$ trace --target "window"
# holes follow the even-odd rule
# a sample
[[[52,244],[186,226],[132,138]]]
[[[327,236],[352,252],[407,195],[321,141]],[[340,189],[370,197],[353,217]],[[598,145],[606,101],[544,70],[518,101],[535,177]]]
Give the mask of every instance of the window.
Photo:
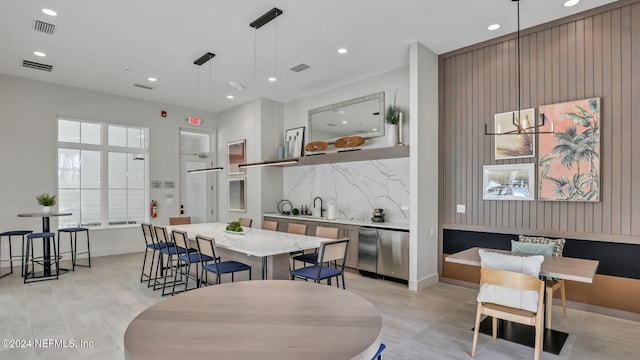
[[[72,216],[59,218],[59,226],[100,226],[136,224],[146,221],[146,205],[148,196],[146,159],[147,155],[146,129],[109,124],[102,124],[66,119],[58,119],[58,202],[60,210],[72,212]]]

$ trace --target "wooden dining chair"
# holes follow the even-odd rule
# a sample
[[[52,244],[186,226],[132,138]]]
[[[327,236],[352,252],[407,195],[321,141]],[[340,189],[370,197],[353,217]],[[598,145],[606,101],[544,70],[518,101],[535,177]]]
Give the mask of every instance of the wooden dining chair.
[[[242,227],[251,227],[252,225],[252,219],[248,218],[246,218],[240,217],[238,221]]]
[[[308,263],[312,264],[316,264],[318,260],[318,249],[316,248],[313,252],[297,255],[292,258],[292,269],[296,269],[295,262],[298,261],[302,261],[304,265]],[[315,236],[334,240],[338,238],[338,228],[334,228],[318,226],[316,228]]]
[[[344,269],[349,241],[348,237],[344,239],[324,241],[323,240],[318,257],[318,263],[298,269],[291,270],[291,281],[296,278],[313,279],[317,284],[323,280],[327,280],[327,284],[331,286],[331,278],[336,277],[336,284],[339,288],[339,278],[342,277],[342,286],[345,290]],[[334,268],[327,266],[323,266],[323,264],[333,262],[338,262],[342,263]]]
[[[499,286],[492,289],[493,297],[497,299],[502,299],[513,296],[513,290],[527,291],[537,293],[537,305],[535,309],[506,306],[502,304],[486,301],[481,301],[481,295],[479,295],[476,316],[471,356],[475,357],[482,314],[492,317],[492,336],[494,340],[497,338],[497,320],[501,319],[535,327],[535,337],[534,360],[539,360],[544,330],[543,325],[544,304],[543,303],[545,286],[543,281],[534,276],[516,272],[486,268],[481,268],[481,275],[480,286],[481,290],[488,285]]]
[[[263,220],[262,225],[262,229],[267,230],[277,231],[278,226],[278,222],[275,221]]]
[[[288,225],[287,232],[289,233],[301,235],[306,235],[306,226],[305,224],[301,224],[289,223]]]
[[[191,218],[189,217],[170,217],[169,220],[169,225],[180,225],[191,224]]]
[[[563,312],[563,317],[567,317],[565,283],[564,279],[546,278],[546,294],[547,298],[546,303],[547,303],[546,310],[546,328],[551,328],[552,321],[553,297],[555,291],[560,290],[562,308]],[[519,243],[538,245],[544,245],[548,244],[552,245],[551,256],[562,256],[564,246],[567,240],[560,238],[550,238],[530,236],[523,235],[519,235]]]

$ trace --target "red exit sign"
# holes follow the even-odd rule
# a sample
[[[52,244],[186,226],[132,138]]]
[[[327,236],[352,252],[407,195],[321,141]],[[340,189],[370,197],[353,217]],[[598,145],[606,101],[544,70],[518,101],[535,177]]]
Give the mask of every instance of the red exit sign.
[[[198,126],[202,125],[201,124],[201,120],[199,117],[191,116],[187,118],[187,120],[188,124]]]

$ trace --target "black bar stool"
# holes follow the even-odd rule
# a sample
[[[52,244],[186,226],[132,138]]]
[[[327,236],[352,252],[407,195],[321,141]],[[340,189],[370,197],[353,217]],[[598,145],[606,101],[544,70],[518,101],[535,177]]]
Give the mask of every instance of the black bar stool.
[[[69,237],[71,249],[70,251],[72,258],[72,271],[75,271],[75,267],[78,266],[91,267],[90,245],[89,236],[89,228],[75,227],[73,228],[66,228],[58,230],[58,248],[61,238],[62,238],[61,233],[65,233],[69,234]],[[87,252],[77,252],[77,235],[81,232],[86,232],[87,248]],[[77,264],[77,254],[88,254],[88,265],[81,264]]]
[[[59,278],[59,256],[55,241],[55,233],[49,232],[43,233],[34,233],[26,235],[26,240],[27,238],[24,260],[25,260],[25,266],[24,283],[37,281],[57,279]],[[50,254],[48,258],[44,256],[34,257],[34,246],[33,239],[42,239],[43,243],[50,240],[54,252]],[[35,263],[43,265],[47,264],[48,265],[55,264],[56,268],[55,273],[44,271],[40,273],[35,273]],[[28,270],[29,261],[31,261],[31,271]]]
[[[33,232],[30,230],[16,230],[12,231],[7,231],[0,234],[0,261],[10,261],[10,271],[6,274],[0,276],[0,278],[9,275],[13,273],[13,260],[17,258],[13,256],[12,251],[12,236],[21,236],[22,240],[21,244],[20,258],[21,276],[24,276],[25,269],[24,265],[25,263],[24,259],[25,253],[24,249],[25,245],[25,236]],[[8,243],[9,253],[9,258],[6,260],[2,260],[1,251],[2,253],[2,238],[8,237],[9,245]]]

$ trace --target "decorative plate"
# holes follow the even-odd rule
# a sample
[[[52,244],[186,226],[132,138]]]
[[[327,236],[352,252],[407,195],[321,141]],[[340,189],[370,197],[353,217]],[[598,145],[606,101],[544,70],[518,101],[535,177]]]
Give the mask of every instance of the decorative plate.
[[[345,136],[347,137],[343,137],[336,140],[335,145],[336,148],[351,148],[359,146],[364,144],[365,142],[364,138],[363,138],[359,136]]]
[[[230,234],[239,235],[243,235],[247,234],[248,231],[247,231],[243,229],[243,231],[241,232],[233,231],[224,229],[226,230],[223,231]]]
[[[309,143],[305,146],[305,150],[309,152],[314,152],[323,151],[327,149],[328,148],[328,144],[326,142],[322,141],[315,141]]]

